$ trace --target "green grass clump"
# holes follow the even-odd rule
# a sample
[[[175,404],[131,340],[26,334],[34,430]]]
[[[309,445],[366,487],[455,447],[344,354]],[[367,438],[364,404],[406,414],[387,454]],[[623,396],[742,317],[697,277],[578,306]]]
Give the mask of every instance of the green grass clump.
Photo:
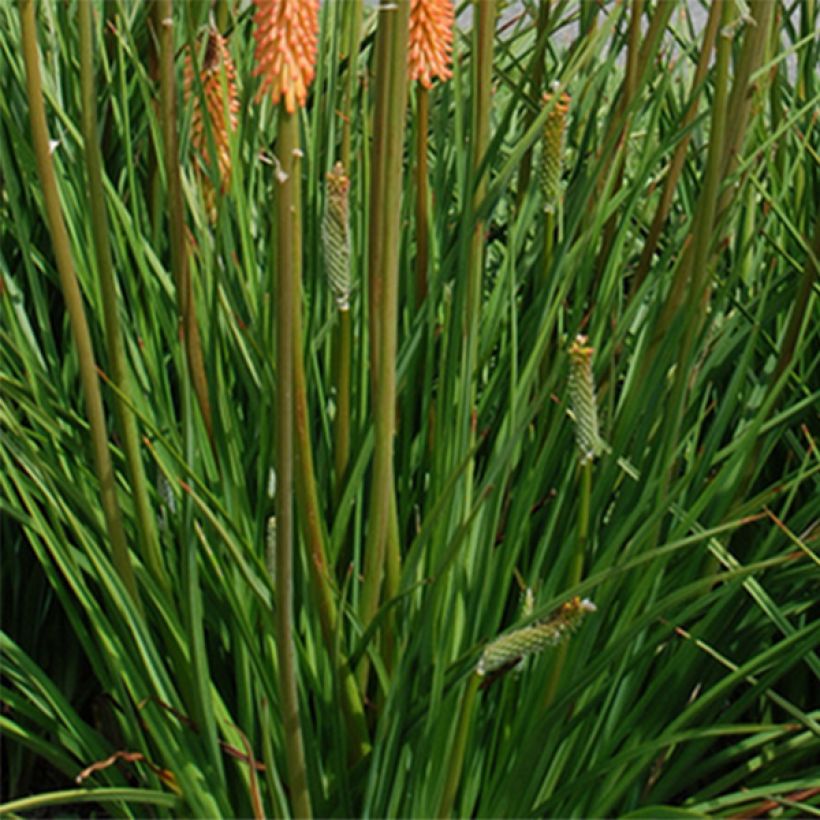
[[[476,3],[454,31],[451,78],[412,83],[407,72],[409,0],[374,7],[355,0],[320,5],[316,71],[303,108],[259,98],[253,4],[19,1],[0,5],[0,535],[3,544],[0,648],[1,814],[73,810],[128,816],[513,816],[816,815],[820,810],[820,620],[818,409],[820,405],[818,11],[816,1]],[[563,133],[545,139],[561,104]],[[186,59],[212,72],[183,76]],[[549,203],[538,178],[550,167]]]

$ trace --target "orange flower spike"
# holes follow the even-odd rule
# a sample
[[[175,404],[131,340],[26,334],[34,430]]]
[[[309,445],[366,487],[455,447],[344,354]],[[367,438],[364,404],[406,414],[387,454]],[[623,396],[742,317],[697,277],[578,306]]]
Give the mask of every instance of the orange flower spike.
[[[254,36],[257,42],[255,53],[256,65],[252,75],[262,77],[257,97],[257,102],[269,91],[274,105],[283,99],[287,112],[294,113],[297,107],[305,106],[309,86],[314,76],[318,37],[318,22],[319,0],[253,0],[256,7]]]
[[[450,67],[453,37],[454,11],[452,0],[411,0],[408,61],[411,80],[419,80],[425,88],[430,88],[434,78],[448,79],[453,75]]]
[[[240,105],[236,85],[236,70],[225,40],[217,30],[213,29],[208,32],[203,65],[199,73],[205,102],[204,113],[200,101],[200,97],[195,88],[195,76],[194,59],[190,51],[186,51],[184,71],[184,90],[186,102],[193,98],[191,137],[192,144],[198,155],[197,172],[201,179],[208,213],[214,213],[214,192],[204,169],[210,167],[212,162],[206,125],[206,118],[210,126],[215,150],[220,189],[223,194],[228,190],[231,175],[230,134],[237,130]]]

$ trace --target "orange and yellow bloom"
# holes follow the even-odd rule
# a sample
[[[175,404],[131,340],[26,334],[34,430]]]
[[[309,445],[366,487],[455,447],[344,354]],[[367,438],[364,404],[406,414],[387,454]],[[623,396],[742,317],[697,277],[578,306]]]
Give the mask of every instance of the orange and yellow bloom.
[[[256,65],[252,74],[261,78],[257,101],[269,92],[274,105],[283,99],[286,110],[291,113],[306,103],[308,89],[314,77],[318,35],[318,22],[319,0],[255,0],[256,12],[254,16],[255,27],[254,36],[257,42],[255,53]]]
[[[452,76],[451,61],[453,35],[454,11],[452,0],[411,0],[408,61],[411,80],[417,80],[426,88],[430,88],[435,78],[446,80]]]

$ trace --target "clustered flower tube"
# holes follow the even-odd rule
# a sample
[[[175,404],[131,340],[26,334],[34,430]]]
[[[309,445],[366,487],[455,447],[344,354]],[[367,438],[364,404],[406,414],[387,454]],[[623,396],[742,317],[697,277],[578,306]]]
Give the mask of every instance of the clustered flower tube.
[[[408,60],[411,80],[417,80],[426,88],[431,88],[434,78],[445,80],[453,76],[450,67],[453,36],[454,10],[452,0],[411,0]]]
[[[317,47],[319,0],[254,0],[256,7],[254,36],[257,42],[253,75],[261,78],[257,101],[269,92],[274,105],[283,99],[287,113],[294,113],[297,108],[306,105],[308,87],[314,78]]]

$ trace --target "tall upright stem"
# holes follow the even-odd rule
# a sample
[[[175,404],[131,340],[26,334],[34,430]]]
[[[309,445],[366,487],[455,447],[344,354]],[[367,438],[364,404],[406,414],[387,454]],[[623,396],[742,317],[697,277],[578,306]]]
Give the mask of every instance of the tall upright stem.
[[[384,140],[375,140],[372,166],[374,198],[371,204],[374,217],[370,227],[371,235],[369,270],[373,300],[370,307],[377,316],[376,322],[378,349],[376,363],[378,373],[375,386],[375,440],[373,474],[364,567],[365,576],[360,603],[360,617],[366,626],[377,612],[384,569],[390,500],[393,493],[393,441],[395,422],[397,336],[398,332],[398,269],[399,265],[402,162],[408,82],[407,59],[409,24],[409,0],[399,0],[388,7],[382,7],[377,35],[379,41],[376,83],[376,120],[385,124]],[[367,666],[363,661],[360,682],[362,689],[366,688]]]
[[[417,307],[421,304],[426,296],[429,258],[429,198],[428,167],[429,91],[419,82],[416,89],[416,203],[415,216],[416,244],[415,275],[415,298]]]
[[[22,44],[33,146],[40,183],[42,187],[50,235],[79,364],[82,389],[90,431],[95,471],[100,484],[101,500],[115,568],[135,604],[139,605],[139,597],[116,491],[116,480],[109,450],[107,429],[92,342],[72,255],[69,237],[63,217],[54,169],[52,162],[39,65],[34,0],[21,0],[19,8]]]
[[[352,325],[351,310],[337,310],[338,319],[333,342],[334,355],[333,368],[336,399],[336,411],[333,422],[334,438],[334,494],[337,501],[341,496],[350,456],[350,412],[351,406],[350,393],[352,343]],[[341,162],[348,176],[351,170],[351,134],[353,94],[357,75],[356,69],[358,56],[363,5],[362,0],[350,0],[344,5],[343,14],[347,15],[345,29],[348,35],[346,46],[348,65],[342,101],[342,123]]]
[[[172,0],[157,0],[156,15],[160,48],[160,114],[168,192],[169,231],[171,250],[171,264],[176,286],[178,308],[181,320],[186,355],[193,387],[209,439],[213,446],[213,425],[199,329],[197,322],[193,286],[188,265],[186,245],[184,210],[181,188],[176,111],[176,87]]]
[[[471,210],[474,214],[478,204],[484,199],[487,188],[487,174],[480,171],[489,145],[492,83],[493,49],[497,8],[496,0],[476,1],[477,17],[474,33],[473,100],[471,173],[474,184]],[[476,387],[475,380],[480,322],[481,292],[484,265],[485,231],[484,221],[477,219],[474,224],[469,249],[465,311],[462,319],[465,339],[461,410],[464,415],[467,430],[464,452],[473,448],[476,432],[473,410]],[[464,511],[468,514],[472,501],[473,460],[467,468]]]
[[[304,368],[301,311],[301,264],[296,271],[296,306],[293,313],[294,397],[295,431],[297,447],[295,455],[295,477],[296,499],[301,529],[307,549],[306,562],[311,576],[311,589],[318,612],[325,648],[333,660],[348,736],[348,746],[351,760],[357,760],[365,755],[369,747],[363,706],[355,679],[346,657],[337,646],[338,613],[327,559],[326,534],[323,525],[310,436],[306,377]],[[293,232],[293,256],[297,261],[302,259],[301,233]],[[294,205],[300,212],[298,190],[294,195]],[[349,316],[349,311],[342,311],[342,315]]]
[[[709,146],[705,176],[698,202],[692,233],[692,241],[683,252],[683,258],[655,330],[654,344],[675,317],[681,304],[686,302],[683,318],[682,336],[670,402],[671,422],[666,427],[666,433],[661,450],[661,463],[666,470],[659,484],[657,505],[659,509],[666,507],[674,450],[679,440],[679,432],[684,413],[686,389],[689,377],[688,363],[696,340],[697,328],[692,325],[697,319],[697,309],[708,275],[708,261],[713,239],[713,228],[718,201],[726,138],[730,59],[732,50],[732,36],[730,24],[734,18],[734,4],[728,1],[722,7],[721,32],[718,40]],[[656,528],[655,539],[660,535],[660,529]]]
[[[536,25],[536,42],[530,58],[529,69],[529,93],[532,100],[539,100],[544,80],[545,58],[548,28],[550,17],[550,0],[541,0]],[[529,188],[532,169],[534,143],[525,151],[520,164],[517,183],[516,204],[516,211],[520,211],[525,196]],[[535,120],[537,113],[537,107],[528,108],[525,114],[525,129],[529,128]]]
[[[677,144],[665,178],[662,194],[645,242],[637,269],[630,287],[630,300],[637,292],[648,274],[654,254],[673,201],[678,181],[683,169],[688,147],[691,139],[691,133],[686,133]],[[685,130],[694,120],[699,109],[700,95],[695,93],[706,77],[721,16],[722,0],[716,0],[710,6],[697,65],[692,79],[691,88],[692,93],[689,105],[681,122],[681,128]]]
[[[299,208],[300,158],[297,115],[287,113],[283,104],[280,109],[277,145],[277,154],[283,173],[277,188],[277,227],[275,293],[276,347],[276,474],[277,478],[276,612],[279,684],[290,790],[295,815],[308,818],[312,813],[308,788],[302,731],[299,715],[293,632],[293,552],[294,530],[293,499],[294,439],[294,406],[295,314],[299,309],[298,292],[301,269],[301,213]]]
[[[150,503],[144,467],[140,454],[140,440],[135,415],[125,399],[133,393],[118,316],[118,309],[102,177],[102,162],[98,139],[94,75],[92,24],[92,5],[84,1],[78,7],[80,42],[80,71],[82,102],[82,127],[94,242],[102,294],[108,355],[112,379],[118,390],[114,397],[114,405],[123,444],[130,487],[135,507],[137,528],[143,557],[155,578],[168,588],[168,581],[161,560],[155,515]]]

